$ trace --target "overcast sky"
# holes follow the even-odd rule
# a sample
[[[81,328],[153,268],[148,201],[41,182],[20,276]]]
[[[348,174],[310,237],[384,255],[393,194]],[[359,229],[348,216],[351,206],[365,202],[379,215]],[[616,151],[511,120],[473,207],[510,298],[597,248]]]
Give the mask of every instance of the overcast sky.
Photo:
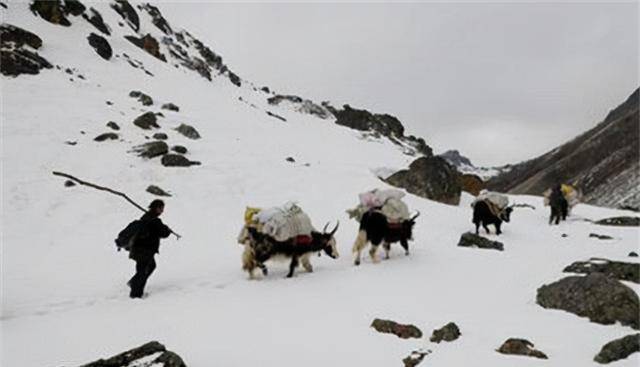
[[[493,165],[513,163],[539,155],[593,126],[638,87],[638,27],[639,11],[638,2],[616,3],[507,3],[367,3],[333,4],[329,3],[227,4],[200,2],[167,2],[158,5],[173,26],[187,29],[222,56],[226,63],[243,78],[268,87],[282,94],[296,94],[319,102],[325,100],[395,115],[403,122],[409,134],[422,136],[437,153],[456,148],[478,165]]]

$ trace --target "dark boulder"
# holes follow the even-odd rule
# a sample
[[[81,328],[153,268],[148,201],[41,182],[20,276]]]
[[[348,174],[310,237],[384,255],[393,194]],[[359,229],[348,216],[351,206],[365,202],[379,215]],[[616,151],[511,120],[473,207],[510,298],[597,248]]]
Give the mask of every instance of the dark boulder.
[[[492,241],[481,236],[475,234],[471,232],[465,232],[461,237],[457,246],[464,247],[468,247],[486,249],[492,249],[502,251],[504,250],[504,244],[498,241]]]
[[[163,141],[154,141],[139,145],[133,148],[133,152],[139,155],[138,156],[146,158],[153,158],[159,156],[164,155],[168,153],[168,145]]]
[[[146,112],[138,117],[133,121],[134,125],[146,130],[150,130],[152,128],[157,128],[161,127],[157,124],[157,119],[156,115],[152,112]]]
[[[600,273],[616,279],[640,283],[640,264],[636,263],[632,263],[613,261],[606,259],[592,258],[588,261],[578,261],[566,267],[563,271],[569,273],[589,274],[594,273]]]
[[[94,138],[94,140],[98,142],[102,142],[108,140],[116,140],[119,138],[118,134],[110,132],[108,133],[104,133]]]
[[[17,76],[23,74],[38,74],[43,69],[49,69],[53,67],[48,61],[35,52],[20,48],[15,49],[11,48],[6,48],[3,46],[0,50],[0,71],[3,75],[12,76]]]
[[[594,233],[590,233],[589,236],[591,238],[595,238],[601,240],[608,240],[615,239],[612,237],[607,235],[603,235]]]
[[[632,251],[633,252],[631,252],[627,255],[630,257],[637,257],[639,256],[638,253]]]
[[[404,365],[404,367],[414,367],[421,363],[425,357],[426,356],[428,355],[433,351],[429,350],[423,350],[421,349],[416,351],[412,351],[411,354],[402,360]]]
[[[155,133],[153,136],[154,139],[161,140],[167,140],[168,138],[167,134],[163,133]]]
[[[116,0],[111,6],[129,25],[134,31],[138,32],[139,28],[139,16],[135,10],[127,0]]]
[[[292,157],[287,157],[285,160],[288,162],[294,163],[296,162],[294,158]]]
[[[188,152],[187,148],[183,146],[177,145],[178,146],[174,146],[170,149],[173,151],[180,154],[185,154]]]
[[[281,116],[270,111],[266,111],[266,114],[271,117],[275,118],[286,123],[287,119]]]
[[[164,103],[161,108],[167,110],[178,112],[179,112],[179,107],[176,105],[172,103]]]
[[[75,16],[79,16],[85,12],[86,8],[80,1],[76,0],[64,0],[64,11],[68,14]]]
[[[182,124],[175,129],[175,130],[179,132],[181,134],[190,139],[200,139],[201,137],[197,130],[192,126],[186,124]]]
[[[140,38],[132,36],[125,36],[126,39],[138,47],[142,49],[151,55],[164,62],[166,62],[166,57],[160,52],[159,43],[154,37],[148,34]]]
[[[165,154],[162,158],[161,162],[163,166],[170,167],[188,167],[194,165],[199,165],[202,163],[195,161],[191,161],[182,155],[176,154]]]
[[[169,24],[166,20],[162,15],[158,8],[147,3],[143,5],[143,9],[147,11],[147,13],[151,16],[153,24],[164,33],[170,36],[173,32]]]
[[[472,174],[461,174],[459,177],[460,187],[461,185],[461,190],[469,193],[475,196],[478,196],[481,190],[485,189],[485,185],[483,181],[479,176]]]
[[[600,273],[592,273],[585,276],[570,276],[548,285],[544,285],[537,290],[536,302],[544,308],[564,310],[582,317],[587,317],[593,322],[604,324],[612,324],[616,322],[638,329],[640,325],[640,312],[638,296],[633,290],[618,281]]]
[[[631,227],[635,227],[640,226],[640,217],[634,217],[623,216],[619,217],[615,217],[603,219],[595,222],[596,224],[603,225],[614,226]]]
[[[121,129],[120,128],[118,124],[112,121],[110,121],[105,125],[108,127],[112,129],[117,131]]]
[[[342,110],[333,109],[333,115],[336,116],[336,124],[348,127],[356,130],[365,131],[374,131],[379,133],[384,136],[390,137],[391,136],[402,137],[404,133],[404,128],[400,121],[393,116],[386,114],[373,114],[369,111],[356,109],[352,108],[348,105],[344,105]]]
[[[3,46],[10,46],[7,44],[12,43],[15,48],[20,48],[26,45],[30,46],[34,49],[39,49],[42,45],[42,41],[40,37],[33,33],[24,29],[5,23],[0,25],[0,41]]]
[[[240,87],[241,85],[241,80],[239,76],[234,73],[230,71],[228,71],[228,77],[232,84],[237,85],[235,86]]]
[[[173,352],[166,350],[165,346],[155,341],[153,341],[136,348],[127,351],[107,359],[101,359],[82,366],[80,367],[111,367],[152,365],[155,367],[187,367],[180,356]],[[151,357],[157,354],[153,359]]]
[[[70,26],[71,24],[69,20],[66,17],[68,14],[60,0],[36,0],[31,3],[30,8],[31,11],[45,20],[51,23],[64,26]]]
[[[148,106],[153,105],[153,99],[148,95],[142,92],[138,91],[130,91],[129,96],[133,98],[137,98],[139,102],[141,102],[144,106]]]
[[[599,353],[594,357],[594,361],[603,364],[625,359],[630,355],[637,352],[640,352],[640,334],[632,334],[610,342],[604,345]]]
[[[65,187],[71,187],[76,186],[76,183],[70,180],[66,180],[64,184]]]
[[[517,355],[528,356],[543,359],[548,359],[548,357],[542,352],[538,350],[534,349],[534,345],[529,341],[525,339],[514,338],[510,338],[502,344],[502,345],[497,351],[503,354]]]
[[[87,38],[90,45],[96,52],[100,56],[105,60],[109,60],[112,56],[112,48],[108,42],[105,38],[94,33],[91,33]]]
[[[403,339],[414,338],[421,338],[423,334],[420,329],[413,325],[409,324],[400,324],[390,320],[374,319],[371,325],[375,330],[381,333],[386,333],[393,334]]]
[[[385,181],[394,186],[403,188],[415,195],[447,204],[458,205],[460,200],[461,190],[457,171],[443,159],[436,156],[430,157],[422,157],[417,159],[411,163],[408,170],[402,170],[388,177]]]
[[[91,7],[89,10],[90,15],[86,13],[83,13],[83,18],[91,24],[98,30],[104,34],[110,35],[110,31],[109,27],[105,24],[103,19],[101,15],[98,11]]]
[[[461,334],[458,327],[455,323],[451,322],[441,328],[434,330],[430,339],[431,342],[440,343],[441,341],[445,341],[449,342],[455,340],[459,338]]]
[[[151,185],[147,187],[146,191],[154,195],[158,196],[167,197],[172,197],[170,196],[172,195],[165,191],[161,188],[155,185]]]

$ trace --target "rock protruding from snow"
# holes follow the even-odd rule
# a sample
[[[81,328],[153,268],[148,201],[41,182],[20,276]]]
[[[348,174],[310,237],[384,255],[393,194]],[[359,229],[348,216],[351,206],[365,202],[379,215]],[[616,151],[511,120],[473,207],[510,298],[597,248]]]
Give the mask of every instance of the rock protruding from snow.
[[[570,273],[588,274],[595,273],[600,273],[619,280],[631,281],[636,283],[640,283],[640,264],[615,261],[608,260],[608,259],[593,258],[588,261],[578,261],[566,267],[563,271]]]
[[[180,154],[186,154],[188,151],[186,147],[179,145],[175,145],[177,146],[174,146],[170,149],[173,151]]]
[[[129,97],[135,98],[145,106],[148,106],[153,105],[153,99],[148,95],[140,91],[136,91],[134,90],[129,93]]]
[[[191,161],[182,155],[178,154],[172,154],[171,153],[163,155],[161,162],[163,166],[170,167],[188,167],[194,165],[199,165],[202,163],[195,161]]]
[[[141,365],[159,367],[186,367],[186,365],[180,356],[173,352],[167,350],[164,345],[156,341],[153,341],[138,347],[127,351],[107,359],[101,359],[82,366],[83,367],[113,367],[136,366]]]
[[[30,10],[45,20],[51,23],[64,26],[70,26],[71,22],[66,17],[70,15],[78,16],[84,12],[85,8],[78,0],[34,0],[30,6]]]
[[[424,357],[430,354],[432,350],[424,350],[420,349],[420,350],[413,351],[410,355],[403,359],[403,361],[404,367],[414,367],[421,363],[423,361]]]
[[[589,236],[591,238],[595,238],[601,240],[611,240],[614,238],[612,237],[607,235],[603,235],[595,233],[590,233]]]
[[[152,158],[164,155],[168,153],[168,145],[163,141],[153,141],[137,146],[133,148],[133,152],[137,153],[141,157],[148,158]]]
[[[403,339],[414,338],[421,338],[423,334],[421,330],[415,326],[410,324],[400,324],[396,322],[389,320],[378,319],[374,319],[371,325],[375,330],[381,333],[386,333],[393,334]]]
[[[594,361],[603,364],[605,364],[624,359],[633,353],[640,352],[640,334],[632,334],[619,339],[614,340],[604,345],[599,353],[594,357]]]
[[[545,353],[538,350],[534,349],[534,344],[529,341],[525,339],[515,338],[510,338],[502,344],[502,345],[497,351],[502,354],[519,355],[533,357],[543,359],[548,359]]]
[[[33,33],[24,29],[8,24],[2,24],[0,27],[0,34],[2,45],[6,44],[11,43],[17,48],[24,47],[22,46],[27,45],[34,49],[39,49],[42,45],[42,40],[40,37]]]
[[[475,196],[478,196],[481,190],[485,189],[485,185],[483,180],[478,176],[474,174],[460,174],[459,178],[461,190],[469,193]]]
[[[166,140],[168,139],[168,135],[164,133],[155,133],[153,136],[154,139],[159,140]]]
[[[589,319],[593,322],[604,324],[612,324],[616,322],[638,329],[640,325],[640,312],[638,295],[631,289],[618,281],[600,273],[592,273],[585,276],[575,276],[567,277],[551,284],[540,287],[537,291],[537,303],[545,308],[564,310]]]
[[[18,27],[8,24],[2,24],[0,27],[0,72],[4,75],[13,76],[17,76],[21,74],[38,74],[41,69],[48,68],[53,68],[49,62],[34,51],[42,46],[42,39],[33,33]]]
[[[116,140],[119,138],[118,134],[111,132],[107,132],[109,133],[105,133],[101,134],[94,138],[94,141],[101,142],[108,140]]]
[[[103,37],[92,32],[87,38],[90,45],[96,52],[99,56],[108,61],[112,56],[112,49],[108,41]]]
[[[486,249],[492,249],[502,251],[504,250],[504,244],[498,241],[493,241],[471,232],[465,232],[461,237],[459,241],[457,246],[464,247],[468,247]]]
[[[152,112],[147,112],[137,117],[133,122],[133,124],[143,129],[148,130],[152,129],[153,128],[157,128],[161,127],[157,124],[157,119],[156,115]]]
[[[439,329],[434,330],[430,339],[431,342],[439,343],[442,341],[450,342],[455,340],[459,338],[461,334],[459,329],[457,325],[453,322],[449,322],[448,324]]]
[[[105,24],[103,19],[101,15],[98,11],[91,7],[89,10],[90,16],[87,12],[83,13],[83,18],[91,24],[98,30],[104,34],[110,35],[110,31],[109,27]]]
[[[611,226],[628,227],[635,227],[640,226],[640,217],[619,216],[621,217],[615,217],[602,219],[595,222],[596,224],[603,225]]]
[[[111,6],[129,25],[135,32],[138,32],[140,25],[139,16],[135,10],[127,0],[116,0]]]
[[[158,41],[150,34],[146,34],[144,37],[139,38],[132,36],[125,36],[125,38],[133,44],[142,49],[151,55],[164,62],[166,62],[166,57],[161,53]]]
[[[166,103],[161,106],[162,109],[178,112],[179,112],[179,107],[176,105],[172,103]]]
[[[158,8],[149,4],[144,4],[143,9],[147,11],[150,16],[151,16],[153,24],[164,33],[170,36],[173,32],[169,24],[166,20],[162,15]]]
[[[171,197],[171,194],[170,194],[158,186],[154,185],[149,185],[146,190],[148,192],[154,195],[158,196],[167,197]]]
[[[442,158],[433,156],[429,157],[422,157],[417,159],[411,163],[408,170],[402,170],[387,178],[385,181],[394,186],[403,188],[413,194],[429,199],[447,204],[458,205],[460,200],[461,190],[457,171]]]
[[[105,125],[108,127],[112,129],[117,131],[121,129],[120,128],[118,124],[112,121],[110,121]]]
[[[316,104],[311,101],[297,96],[289,95],[276,95],[267,99],[267,100],[270,105],[275,105],[277,106],[286,104],[292,107],[296,111],[301,113],[310,114],[318,117],[322,119],[327,119],[333,117],[333,115],[326,107]]]
[[[175,129],[175,130],[179,132],[181,134],[190,139],[200,139],[201,137],[197,130],[192,126],[186,124],[182,124]]]

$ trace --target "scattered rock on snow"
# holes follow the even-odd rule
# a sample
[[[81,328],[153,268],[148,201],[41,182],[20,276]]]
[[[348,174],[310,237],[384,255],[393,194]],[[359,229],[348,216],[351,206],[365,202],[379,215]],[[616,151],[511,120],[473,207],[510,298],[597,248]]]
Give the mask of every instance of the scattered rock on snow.
[[[595,356],[594,361],[604,364],[627,358],[630,355],[636,352],[640,352],[640,334],[632,334],[610,342],[604,345],[599,353]]]
[[[108,26],[104,22],[102,17],[98,11],[91,7],[88,12],[92,15],[85,13],[82,14],[83,18],[93,25],[97,29],[104,34],[110,35],[110,30]]]
[[[595,223],[600,225],[619,226],[628,226],[633,227],[640,226],[640,217],[620,216],[622,217],[615,217],[603,219],[595,222]]]
[[[606,235],[602,235],[594,233],[590,233],[589,236],[591,238],[596,238],[602,240],[609,240],[613,239],[613,237]]]
[[[449,342],[455,340],[459,338],[461,334],[458,327],[455,323],[451,322],[439,329],[434,330],[430,339],[431,342],[440,343],[441,341],[445,341]]]
[[[100,359],[94,362],[81,366],[84,367],[111,367],[122,366],[145,365],[151,365],[159,367],[187,367],[180,356],[173,352],[166,350],[165,346],[156,341],[153,341],[138,347],[127,351],[107,359]]]
[[[137,153],[140,157],[149,158],[153,158],[159,156],[164,155],[168,153],[168,145],[163,141],[153,141],[137,146],[133,148],[133,152]]]
[[[9,43],[13,43],[15,47],[19,48],[25,45],[27,45],[35,49],[39,49],[42,45],[42,41],[40,37],[33,33],[24,29],[5,23],[5,24],[0,25],[0,32],[1,42],[3,46]]]
[[[173,151],[180,154],[186,154],[188,150],[187,149],[186,147],[178,145],[174,146],[170,149]]]
[[[585,274],[600,273],[619,280],[631,281],[636,283],[640,283],[640,264],[636,263],[632,263],[613,261],[606,259],[592,258],[588,261],[578,261],[566,267],[563,271],[565,272]]]
[[[112,56],[112,49],[108,41],[103,37],[92,32],[87,38],[90,46],[94,49],[99,56],[108,61]]]
[[[151,185],[147,187],[146,191],[152,194],[158,196],[169,197],[172,195],[165,191],[161,188],[155,185]]]
[[[421,363],[423,361],[424,357],[431,353],[431,350],[425,350],[419,349],[421,350],[414,351],[407,357],[403,359],[403,363],[405,367],[414,367]]]
[[[172,103],[164,103],[161,108],[167,110],[178,112],[179,112],[179,107],[176,105]]]
[[[134,125],[146,130],[150,130],[152,128],[157,128],[161,127],[157,124],[157,119],[156,115],[152,112],[146,112],[138,117],[133,121]]]
[[[111,6],[129,25],[134,31],[138,32],[139,28],[139,17],[134,8],[130,4],[127,0],[116,0]]]
[[[177,131],[186,137],[190,139],[200,139],[201,137],[197,130],[193,127],[189,125],[185,124],[181,124],[180,126],[175,129]]]
[[[161,162],[164,166],[169,167],[188,167],[194,165],[199,165],[202,163],[195,161],[191,161],[182,155],[176,154],[165,154],[162,158]]]
[[[413,325],[409,324],[399,324],[393,321],[389,320],[378,319],[374,319],[371,325],[375,330],[381,333],[386,333],[393,334],[403,339],[414,338],[421,338],[423,334],[420,329]]]
[[[496,241],[492,241],[481,236],[475,234],[471,232],[465,232],[461,237],[459,241],[458,246],[463,247],[472,247],[486,249],[493,249],[503,251],[504,247],[503,243]]]
[[[101,142],[108,140],[117,140],[119,136],[118,135],[118,134],[111,132],[107,133],[104,133],[94,138],[94,141]]]
[[[76,183],[70,180],[66,180],[64,184],[65,187],[71,187],[76,186]]]
[[[585,276],[570,276],[548,285],[544,285],[537,290],[536,302],[544,308],[565,310],[576,315],[589,318],[592,322],[603,324],[612,324],[616,322],[638,329],[640,325],[640,311],[638,295],[633,290],[616,280],[599,273],[592,273]]]
[[[159,140],[167,140],[168,138],[167,134],[163,133],[157,133],[153,135],[153,138]]]
[[[288,162],[295,163],[295,159],[292,157],[287,157],[286,160]]]
[[[105,125],[108,127],[112,129],[117,131],[121,129],[120,128],[118,124],[112,121],[110,121]]]
[[[394,186],[403,188],[413,194],[429,199],[448,204],[458,205],[461,193],[461,188],[458,177],[459,175],[456,169],[440,157],[434,156],[432,157],[421,157],[412,162],[407,170],[402,170],[389,177],[384,181]]]
[[[60,0],[36,0],[31,3],[30,8],[31,11],[50,23],[65,26],[69,26],[71,25],[70,21],[66,18],[73,6],[69,9],[66,8],[66,1],[64,5]]]
[[[148,95],[140,91],[130,91],[129,96],[133,98],[137,98],[144,106],[149,106],[153,104],[153,99]]]
[[[538,350],[534,349],[534,345],[529,341],[525,339],[514,338],[510,338],[502,344],[502,345],[497,351],[502,354],[519,355],[528,356],[543,359],[548,359],[548,357],[542,352]]]
[[[635,252],[634,253],[633,251],[629,253],[628,256],[631,257],[636,257],[640,256]]]
[[[138,47],[142,49],[151,55],[164,62],[166,62],[166,58],[160,51],[159,43],[154,37],[147,33],[143,38],[139,38],[132,36],[125,36],[126,39]]]
[[[11,25],[4,24],[0,26],[0,71],[3,75],[12,76],[17,76],[23,74],[38,74],[41,69],[54,68],[51,64],[32,49],[39,48],[42,44],[41,39],[33,33]],[[26,45],[31,47],[31,49],[23,47]]]

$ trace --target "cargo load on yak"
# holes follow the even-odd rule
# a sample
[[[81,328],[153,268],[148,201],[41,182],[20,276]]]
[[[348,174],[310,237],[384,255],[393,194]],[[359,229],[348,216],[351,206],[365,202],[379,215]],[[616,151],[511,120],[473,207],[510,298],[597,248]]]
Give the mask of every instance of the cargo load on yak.
[[[350,217],[360,221],[365,212],[371,210],[375,210],[380,212],[386,216],[389,221],[397,223],[409,219],[410,215],[408,207],[401,199],[406,195],[402,191],[393,189],[381,190],[376,189],[359,194],[359,204],[355,208],[346,210]]]
[[[509,200],[507,196],[501,193],[493,192],[486,190],[481,190],[479,194],[470,206],[474,207],[477,202],[483,201],[488,204],[489,209],[495,216],[499,217],[499,215],[509,204]]]
[[[580,191],[576,188],[568,184],[561,184],[561,190],[564,197],[567,201],[569,209],[570,209],[576,205],[580,202],[582,196]],[[550,198],[552,192],[552,188],[548,188],[543,194],[543,201],[545,206],[549,206]]]
[[[242,244],[246,244],[248,234],[245,227],[251,227],[256,229],[262,233],[268,235],[278,241],[285,241],[292,238],[302,236],[311,236],[311,232],[314,230],[309,217],[299,206],[292,202],[288,202],[282,206],[265,209],[247,207],[245,211],[245,225],[238,238],[238,242]]]

